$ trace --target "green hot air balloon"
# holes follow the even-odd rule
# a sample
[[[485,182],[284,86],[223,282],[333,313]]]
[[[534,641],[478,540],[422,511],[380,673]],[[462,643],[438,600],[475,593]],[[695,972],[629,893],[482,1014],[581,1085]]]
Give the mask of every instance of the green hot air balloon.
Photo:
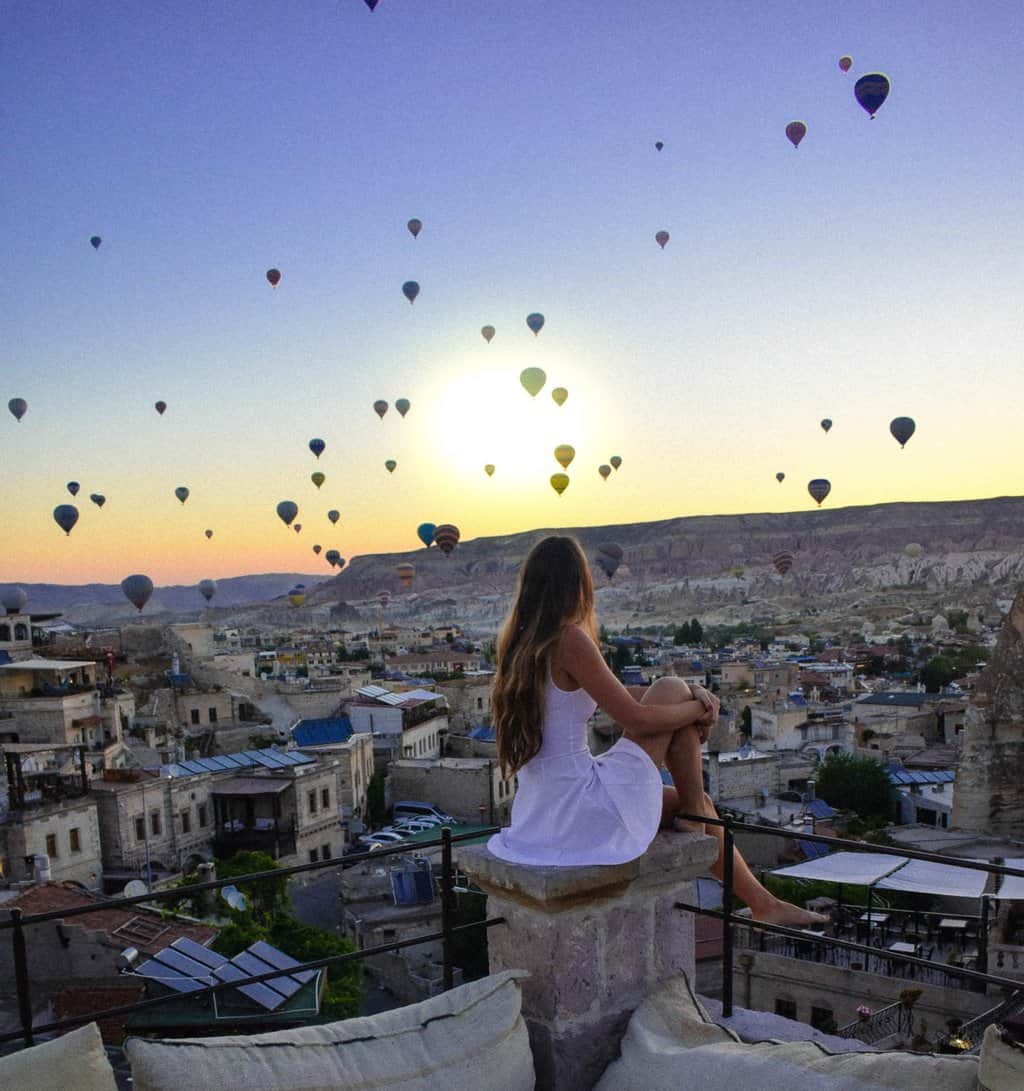
[[[486,342],[490,343],[496,332],[495,327],[490,325],[486,325],[481,328],[481,334]]]
[[[567,389],[563,387],[557,387],[552,390],[551,394],[552,398],[559,407],[563,406],[569,395],[569,393]]]
[[[325,474],[319,471],[311,473],[311,480],[319,490],[326,479]]]
[[[400,398],[395,401],[395,407],[399,414],[404,418],[412,406],[408,398]]]
[[[484,470],[488,477],[493,476],[496,468],[494,464],[487,464],[484,466]]]
[[[621,456],[614,455],[610,457],[609,461],[613,469],[617,471],[622,464],[622,460]]]
[[[526,391],[533,397],[537,395],[543,387],[546,381],[546,374],[542,369],[535,367],[531,367],[522,371],[519,378],[521,384]]]
[[[570,483],[570,477],[564,473],[556,473],[550,476],[550,482],[551,486],[560,497],[564,492]]]
[[[389,459],[384,462],[385,467],[390,474],[394,474],[393,473],[397,467],[397,462],[393,459]]]

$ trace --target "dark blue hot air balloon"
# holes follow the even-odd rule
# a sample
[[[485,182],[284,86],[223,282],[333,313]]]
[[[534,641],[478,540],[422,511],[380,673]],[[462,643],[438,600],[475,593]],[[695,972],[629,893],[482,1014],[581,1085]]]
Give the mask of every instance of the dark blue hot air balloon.
[[[535,336],[539,334],[545,323],[545,318],[543,314],[536,312],[528,315],[526,319],[526,323]]]
[[[78,510],[75,506],[66,504],[56,506],[53,512],[53,517],[57,524],[68,536],[78,520],[79,516]]]
[[[94,249],[98,250],[102,242],[101,237],[95,235],[90,238],[90,242]]]
[[[27,401],[24,398],[16,397],[9,400],[8,405],[9,410],[19,423],[27,411],[28,407]]]
[[[902,449],[912,436],[916,430],[916,426],[915,422],[911,417],[895,417],[890,424],[890,431],[893,436],[899,443]]]
[[[80,484],[76,481],[69,481],[66,486],[69,492],[73,497],[77,495],[80,489]]]
[[[420,287],[418,283],[414,281],[408,281],[402,284],[402,292],[412,305],[420,292]]]
[[[859,78],[855,85],[854,92],[856,99],[863,109],[873,118],[878,110],[885,102],[891,89],[891,85],[887,76],[881,73],[870,73]]]
[[[298,506],[292,500],[284,500],[278,503],[276,510],[279,517],[287,527],[291,525],[298,513]]]
[[[314,438],[309,441],[308,447],[318,460],[325,449],[326,445],[324,440],[320,438]]]
[[[141,612],[144,607],[151,597],[154,587],[152,580],[144,574],[133,574],[120,581],[122,590],[131,603]]]
[[[436,528],[436,525],[431,523],[423,523],[418,526],[417,531],[417,535],[423,544],[428,548],[432,545]]]
[[[825,498],[828,496],[831,490],[831,483],[826,479],[814,479],[809,482],[807,487],[810,494],[820,507]]]

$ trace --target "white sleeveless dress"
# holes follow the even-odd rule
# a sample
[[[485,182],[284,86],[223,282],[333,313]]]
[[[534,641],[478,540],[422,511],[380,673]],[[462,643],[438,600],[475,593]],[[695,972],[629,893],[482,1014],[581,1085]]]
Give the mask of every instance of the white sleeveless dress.
[[[549,675],[546,689],[541,750],[518,772],[519,786],[512,808],[510,825],[491,837],[487,846],[494,855],[508,862],[537,865],[576,866],[623,863],[644,854],[659,827],[662,813],[663,784],[658,770],[643,748],[623,737],[606,752],[594,758],[587,745],[587,723],[597,706],[583,688],[567,692],[555,686]]]

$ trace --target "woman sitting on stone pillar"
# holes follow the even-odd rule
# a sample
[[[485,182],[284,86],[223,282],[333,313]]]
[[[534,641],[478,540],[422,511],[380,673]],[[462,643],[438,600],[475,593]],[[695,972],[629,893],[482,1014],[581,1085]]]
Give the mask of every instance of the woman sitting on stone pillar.
[[[498,640],[493,710],[502,776],[518,775],[518,790],[511,813],[511,825],[489,839],[489,849],[496,857],[520,864],[574,866],[621,863],[642,856],[660,827],[709,833],[724,841],[722,827],[675,819],[677,813],[717,816],[711,799],[703,792],[701,746],[718,715],[719,701],[704,689],[674,677],[662,677],[649,687],[624,687],[607,667],[598,647],[593,588],[588,562],[576,540],[566,537],[548,537],[535,546],[522,565],[516,599]],[[787,903],[770,894],[753,875],[738,851],[734,851],[734,890],[756,919],[798,927],[826,922],[828,918]],[[622,727],[623,735],[608,751],[594,758],[587,747],[587,723],[598,706]],[[675,787],[664,786],[659,771],[663,763],[669,770]],[[722,878],[722,849],[711,873]]]

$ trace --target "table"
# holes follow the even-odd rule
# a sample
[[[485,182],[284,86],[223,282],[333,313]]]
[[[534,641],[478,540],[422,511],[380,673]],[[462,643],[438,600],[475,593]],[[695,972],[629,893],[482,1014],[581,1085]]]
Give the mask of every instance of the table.
[[[889,914],[883,912],[873,911],[870,913],[864,913],[858,918],[859,922],[868,924],[872,926],[879,924],[884,924],[889,919]]]
[[[914,955],[917,951],[917,945],[910,943],[901,941],[897,941],[889,945],[887,949],[895,953]]]
[[[941,929],[950,929],[961,930],[966,929],[968,922],[966,919],[952,918],[942,918],[937,926]]]

